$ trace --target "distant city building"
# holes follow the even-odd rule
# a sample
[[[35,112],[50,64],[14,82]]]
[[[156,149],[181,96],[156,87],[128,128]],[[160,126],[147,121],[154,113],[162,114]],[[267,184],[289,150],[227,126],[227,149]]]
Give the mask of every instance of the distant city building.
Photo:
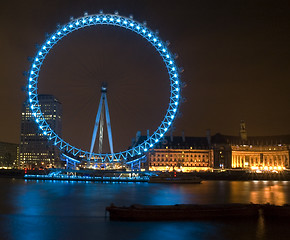
[[[37,125],[34,121],[32,114],[27,103],[25,101],[22,108],[21,123],[21,140],[20,145],[19,166],[22,168],[27,168],[31,169],[36,168],[61,167],[63,163],[60,159],[59,152],[58,148],[51,144],[43,134],[39,130]],[[60,102],[52,95],[38,95],[39,103],[43,114],[45,119],[50,126],[57,134],[61,136],[62,126],[62,107]]]
[[[19,153],[19,144],[3,142],[0,142],[0,168],[17,168],[18,159]]]
[[[208,130],[206,137],[193,137],[177,136],[164,137],[163,141],[156,145],[154,149],[149,150],[146,154],[147,161],[143,167],[149,170],[158,171],[182,171],[186,172],[193,171],[206,171],[216,169],[242,169],[254,171],[278,171],[286,169],[290,169],[290,135],[270,136],[259,136],[257,137],[247,136],[245,121],[241,121],[240,128],[240,136],[232,136],[217,134],[211,136]],[[136,140],[132,141],[134,146],[144,141],[149,136],[142,136],[139,131],[136,136]]]

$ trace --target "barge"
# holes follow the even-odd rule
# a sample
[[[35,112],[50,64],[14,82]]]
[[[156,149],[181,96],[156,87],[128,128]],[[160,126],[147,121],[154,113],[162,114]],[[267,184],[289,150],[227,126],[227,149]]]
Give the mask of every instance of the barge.
[[[113,205],[106,208],[106,210],[110,215],[110,220],[125,221],[185,221],[192,220],[209,219],[232,218],[242,218],[251,217],[251,218],[259,216],[259,205],[253,204],[222,204],[202,205],[188,204],[166,205],[155,205],[151,206],[143,205],[132,205],[128,207],[118,207]]]

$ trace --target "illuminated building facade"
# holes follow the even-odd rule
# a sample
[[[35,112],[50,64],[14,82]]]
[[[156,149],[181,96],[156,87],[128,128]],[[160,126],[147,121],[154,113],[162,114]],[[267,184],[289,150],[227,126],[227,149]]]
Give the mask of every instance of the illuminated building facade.
[[[240,127],[240,136],[231,136],[218,134],[211,136],[208,130],[206,137],[192,137],[176,136],[164,137],[154,149],[150,149],[146,155],[147,160],[143,168],[153,171],[181,171],[185,172],[196,171],[206,171],[216,169],[240,169],[253,171],[257,172],[262,171],[270,171],[275,172],[290,168],[290,135],[270,136],[248,137],[245,124],[242,120]],[[135,145],[140,141],[144,141],[148,136],[141,136],[140,131],[132,143]]]
[[[289,148],[285,145],[280,144],[276,145],[272,145],[256,146],[250,145],[232,146],[232,168],[244,168],[253,170],[257,171],[279,171],[284,169],[289,168]]]
[[[149,160],[149,171],[180,171],[184,172],[199,171],[207,171],[212,169],[213,161],[213,155],[212,150],[206,149],[208,150],[198,149],[172,149],[167,148],[163,149],[156,149],[153,151],[148,153],[147,160]]]
[[[248,137],[247,141],[242,141],[239,137],[233,136],[228,136],[218,134],[212,137],[216,140],[212,140],[214,141],[213,147],[215,159],[215,168],[225,168],[246,169],[268,171],[273,171],[286,169],[290,167],[289,163],[290,135],[281,136],[257,137]]]
[[[215,164],[215,168],[238,169],[247,169],[255,171],[279,171],[285,169],[290,168],[289,160],[290,154],[290,135],[268,136],[248,137],[245,127],[245,124],[242,120],[240,130],[240,136],[230,136],[218,134],[212,136]]]
[[[24,102],[22,109],[21,122],[21,137],[20,148],[19,163],[19,167],[31,169],[36,168],[40,168],[61,167],[63,163],[60,159],[59,155],[59,151],[57,147],[53,146],[39,130],[33,118],[27,102]],[[59,135],[61,135],[62,117],[62,107],[60,102],[52,95],[38,95],[40,106],[45,119],[52,129]]]
[[[210,147],[210,144],[205,137],[196,137],[172,136],[170,137],[164,137],[162,141],[153,149],[149,151],[146,156],[147,159],[145,169],[152,171],[180,171],[184,172],[199,171],[207,171],[213,169],[213,151]]]
[[[18,159],[19,153],[19,144],[9,143],[4,142],[0,142],[0,168],[6,168],[4,169],[11,168],[17,168]]]

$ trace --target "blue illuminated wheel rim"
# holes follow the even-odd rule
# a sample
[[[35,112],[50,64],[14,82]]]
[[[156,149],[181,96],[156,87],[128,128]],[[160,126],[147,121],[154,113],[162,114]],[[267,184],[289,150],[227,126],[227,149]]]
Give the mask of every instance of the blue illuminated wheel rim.
[[[58,27],[57,31],[50,35],[40,47],[33,60],[28,76],[28,80],[27,89],[29,105],[34,119],[43,135],[44,135],[56,146],[61,150],[74,156],[81,156],[86,159],[91,155],[95,161],[117,161],[127,159],[131,157],[139,156],[145,153],[163,138],[165,134],[169,129],[176,116],[180,97],[180,80],[178,68],[175,62],[174,56],[169,50],[166,43],[161,40],[156,33],[151,30],[144,25],[130,18],[124,17],[117,14],[105,14],[101,13],[94,15],[88,15],[72,20],[68,23]],[[71,145],[58,136],[51,128],[44,118],[43,114],[40,108],[38,97],[37,88],[38,79],[41,67],[44,61],[46,56],[56,43],[57,43],[65,36],[74,31],[86,27],[93,26],[95,25],[110,25],[125,28],[134,32],[146,39],[152,45],[153,45],[162,58],[166,66],[170,82],[170,99],[168,108],[164,118],[159,126],[152,135],[143,142],[136,146],[128,150],[112,154],[106,154],[92,153],[82,150]]]

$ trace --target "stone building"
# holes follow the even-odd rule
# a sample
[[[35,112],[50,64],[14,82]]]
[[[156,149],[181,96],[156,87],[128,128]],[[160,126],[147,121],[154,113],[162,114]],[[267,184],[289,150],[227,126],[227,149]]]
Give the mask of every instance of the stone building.
[[[153,171],[181,171],[185,172],[196,171],[205,171],[212,170],[213,166],[213,151],[210,146],[210,142],[208,142],[207,138],[203,137],[167,136],[162,139],[164,140],[155,145],[154,149],[149,150],[146,155],[147,160],[145,164],[144,168]],[[139,141],[147,139],[143,136],[139,137]]]
[[[240,136],[232,136],[217,134],[212,137],[212,145],[214,152],[214,167],[217,168],[249,169],[257,171],[279,171],[290,167],[289,163],[290,135],[268,136],[247,136],[247,134],[244,121],[241,121]]]
[[[218,134],[211,136],[209,130],[206,137],[185,137],[183,133],[182,136],[170,136],[166,137],[146,153],[146,161],[143,168],[154,171],[181,171],[185,172],[194,171],[206,171],[216,169],[240,169],[256,171],[278,171],[286,169],[290,169],[289,159],[290,145],[290,135],[270,136],[262,136],[252,137],[247,134],[245,122],[241,120],[240,128],[240,132],[239,136],[233,136]],[[133,145],[143,142],[148,136],[141,136],[139,132],[136,137],[137,141],[135,141]]]

